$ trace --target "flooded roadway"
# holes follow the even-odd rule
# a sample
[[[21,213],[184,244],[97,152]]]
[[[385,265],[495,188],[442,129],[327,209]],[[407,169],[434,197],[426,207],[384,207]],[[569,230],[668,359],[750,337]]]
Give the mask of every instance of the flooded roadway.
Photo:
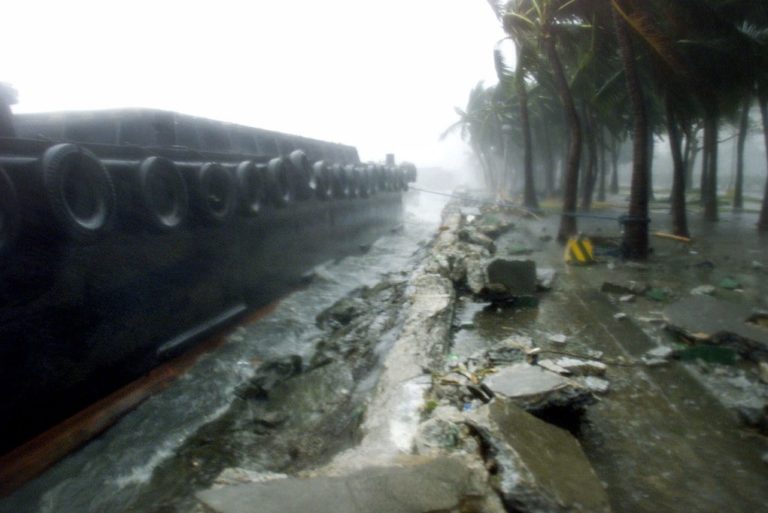
[[[217,419],[228,410],[239,387],[253,376],[256,363],[289,355],[308,357],[321,330],[315,324],[316,315],[356,288],[377,284],[384,276],[394,273],[408,273],[415,264],[415,254],[435,233],[446,198],[410,192],[405,199],[405,215],[402,229],[380,239],[363,253],[319,266],[307,287],[286,297],[272,314],[255,323],[237,329],[222,347],[202,357],[194,367],[166,390],[146,401],[102,435],[8,497],[0,500],[0,513],[118,513],[128,511],[181,511],[189,504],[184,497],[164,497],[167,504],[159,504],[152,483],[153,471],[175,455],[188,439],[205,425]],[[185,483],[179,483],[178,490],[189,492]],[[182,480],[188,477],[180,473],[176,479]],[[220,462],[225,467],[233,462]]]

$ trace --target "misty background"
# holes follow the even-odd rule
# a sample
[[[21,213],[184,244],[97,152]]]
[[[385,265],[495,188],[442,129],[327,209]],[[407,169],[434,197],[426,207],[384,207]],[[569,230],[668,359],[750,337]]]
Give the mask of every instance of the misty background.
[[[440,134],[458,119],[453,107],[465,107],[470,90],[479,80],[490,86],[497,81],[493,59],[493,47],[506,36],[485,0],[391,0],[383,3],[366,0],[279,0],[194,2],[137,0],[132,2],[77,0],[68,1],[30,0],[4,5],[5,21],[0,41],[5,51],[0,58],[0,80],[12,84],[19,92],[19,103],[12,108],[16,113],[131,107],[157,108],[357,146],[362,160],[380,160],[387,152],[419,165],[422,185],[445,189],[463,183],[480,184],[473,157],[457,130],[441,141]],[[755,129],[746,147],[745,190],[759,190],[765,178],[765,152],[757,125],[759,118],[755,110],[752,117]],[[654,161],[654,186],[667,188],[671,179],[671,161],[666,141],[657,139]],[[722,175],[719,186],[727,187],[734,159],[727,142],[720,156]],[[628,180],[628,148],[620,170],[622,182]],[[730,126],[723,126],[720,139],[730,137]]]

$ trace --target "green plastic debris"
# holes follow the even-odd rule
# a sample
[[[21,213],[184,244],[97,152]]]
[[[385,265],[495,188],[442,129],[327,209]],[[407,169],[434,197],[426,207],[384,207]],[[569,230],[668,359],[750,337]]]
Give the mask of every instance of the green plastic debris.
[[[730,365],[734,365],[736,361],[736,351],[731,348],[706,344],[702,344],[684,349],[678,352],[679,359],[685,361],[700,360],[711,363]]]
[[[719,286],[720,287],[724,289],[731,290],[732,290],[736,289],[740,287],[740,283],[734,279],[729,277],[727,277],[720,281]]]
[[[519,296],[514,299],[513,303],[515,307],[524,308],[535,308],[539,306],[539,299],[534,296]]]
[[[453,353],[452,353],[448,356],[450,360],[455,361],[459,359],[459,356],[457,354]]]
[[[646,293],[646,297],[654,301],[661,302],[667,300],[667,293],[663,289],[657,288],[650,288]]]

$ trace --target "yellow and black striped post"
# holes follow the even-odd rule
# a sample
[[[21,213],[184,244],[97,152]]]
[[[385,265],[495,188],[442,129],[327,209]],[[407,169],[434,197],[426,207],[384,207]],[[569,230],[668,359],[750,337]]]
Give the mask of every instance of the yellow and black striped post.
[[[578,235],[570,238],[566,244],[564,258],[565,262],[569,264],[582,265],[588,265],[596,262],[594,255],[594,251],[593,246],[590,240],[582,235]]]

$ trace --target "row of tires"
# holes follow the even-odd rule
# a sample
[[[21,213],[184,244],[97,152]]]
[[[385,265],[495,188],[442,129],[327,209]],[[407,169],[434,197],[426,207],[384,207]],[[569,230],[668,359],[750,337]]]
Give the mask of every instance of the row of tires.
[[[191,218],[196,222],[221,225],[234,215],[256,216],[265,207],[283,208],[293,203],[312,199],[323,200],[369,197],[384,191],[404,191],[415,178],[415,167],[408,164],[396,168],[377,165],[348,165],[332,164],[321,161],[310,163],[303,151],[297,149],[287,157],[278,157],[265,162],[247,160],[237,163],[175,161],[159,156],[151,156],[139,161],[101,160],[88,150],[73,144],[65,143],[49,147],[39,160],[38,166],[45,202],[60,232],[70,239],[87,242],[102,236],[114,228],[114,220],[121,205],[126,205],[132,216],[140,218],[151,229],[164,232],[176,230]],[[23,222],[22,202],[12,176],[0,167],[0,252],[7,251],[17,237]]]

